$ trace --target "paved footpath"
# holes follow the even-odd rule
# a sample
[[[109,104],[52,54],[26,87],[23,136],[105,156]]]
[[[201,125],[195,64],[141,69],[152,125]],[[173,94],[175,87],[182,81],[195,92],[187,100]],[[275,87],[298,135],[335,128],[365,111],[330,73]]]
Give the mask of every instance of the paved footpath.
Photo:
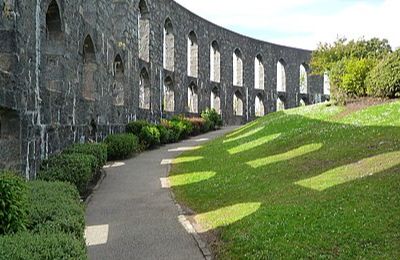
[[[170,190],[162,188],[160,179],[167,177],[168,165],[161,165],[162,160],[167,161],[176,157],[187,147],[197,146],[233,130],[236,127],[229,127],[221,130],[192,138],[179,143],[164,146],[159,149],[144,152],[129,160],[113,164],[106,169],[107,176],[93,196],[87,207],[86,214],[88,252],[90,259],[103,259],[108,260],[119,259],[171,259],[175,260],[184,259],[205,259],[193,238],[178,221],[178,210],[171,197]]]

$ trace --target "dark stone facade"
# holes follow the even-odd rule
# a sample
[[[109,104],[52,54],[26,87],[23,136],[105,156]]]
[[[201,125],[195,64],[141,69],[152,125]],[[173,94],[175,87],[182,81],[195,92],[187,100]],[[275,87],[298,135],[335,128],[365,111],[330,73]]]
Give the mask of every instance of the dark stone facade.
[[[310,51],[281,46],[252,39],[219,27],[195,15],[171,0],[108,0],[0,0],[0,161],[0,168],[12,168],[21,170],[28,178],[34,178],[40,160],[74,142],[89,140],[101,140],[108,134],[122,131],[127,122],[141,118],[157,121],[162,117],[168,117],[174,114],[188,114],[188,86],[197,85],[198,112],[210,106],[211,91],[217,86],[220,97],[221,113],[226,124],[244,123],[255,118],[255,96],[262,97],[266,113],[275,111],[278,94],[276,90],[277,74],[276,63],[283,58],[286,64],[286,92],[279,95],[287,108],[296,107],[302,97],[309,104],[323,100],[323,78],[318,76],[308,76],[308,94],[299,95],[299,66],[310,59]],[[198,77],[187,77],[188,35],[192,31],[196,34],[198,47]],[[168,17],[168,31],[174,35],[173,71],[163,69],[164,25]],[[210,44],[216,40],[219,46],[221,67],[220,82],[210,82]],[[232,85],[233,71],[232,54],[237,47],[241,50],[243,65],[243,86],[237,87]],[[254,60],[258,53],[262,55],[265,71],[265,85],[263,90],[254,89]],[[174,112],[163,112],[163,83],[166,78],[174,90]],[[139,108],[141,73],[145,69],[150,92],[148,109]],[[233,96],[238,90],[243,98],[243,116],[235,116],[233,110]],[[141,19],[145,21],[143,29],[138,30]],[[147,55],[139,55],[139,51],[146,51]]]

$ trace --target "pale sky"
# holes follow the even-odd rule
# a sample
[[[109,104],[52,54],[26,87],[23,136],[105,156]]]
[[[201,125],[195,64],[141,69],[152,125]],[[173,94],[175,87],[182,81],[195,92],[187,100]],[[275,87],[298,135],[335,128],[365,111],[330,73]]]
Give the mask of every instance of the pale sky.
[[[400,47],[400,0],[278,0],[175,0],[180,4],[204,18],[212,22],[237,32],[254,38],[284,45],[310,49],[316,49],[318,42],[333,42],[339,36],[344,36],[350,39],[357,39],[364,36],[366,39],[376,37],[388,39],[393,48]]]

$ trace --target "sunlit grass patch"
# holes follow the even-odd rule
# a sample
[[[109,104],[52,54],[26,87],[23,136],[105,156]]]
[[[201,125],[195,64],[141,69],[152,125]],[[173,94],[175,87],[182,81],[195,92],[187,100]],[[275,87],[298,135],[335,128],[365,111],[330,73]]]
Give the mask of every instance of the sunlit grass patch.
[[[247,137],[249,137],[256,134],[264,129],[264,125],[263,127],[259,127],[254,129],[254,130],[249,131],[246,133],[239,135],[240,136],[230,138],[223,141],[223,143],[227,143],[235,141],[246,138]]]
[[[172,187],[173,186],[179,186],[191,184],[196,183],[207,180],[215,176],[217,172],[209,171],[203,171],[199,172],[194,172],[177,175],[171,176],[169,178]]]
[[[244,152],[268,143],[269,142],[279,137],[281,135],[279,134],[274,134],[272,135],[264,136],[250,142],[245,143],[237,146],[228,150],[229,154],[238,154],[236,153]]]
[[[317,151],[322,148],[323,144],[321,143],[316,143],[314,144],[308,144],[281,154],[274,155],[259,159],[247,162],[246,164],[253,168],[258,168],[270,164],[285,161],[304,155],[313,152]]]
[[[336,168],[328,171],[320,175],[307,179],[296,182],[298,185],[315,190],[322,191],[335,186],[341,184],[356,180],[364,177],[371,176],[378,173],[392,168],[400,164],[400,150],[395,152],[387,153],[382,154],[369,158],[364,159],[358,162]]]
[[[214,229],[232,224],[254,213],[261,207],[261,203],[241,203],[230,206],[224,207],[219,209],[204,213],[196,215],[195,218],[196,222],[204,223],[203,227],[204,231],[208,231]]]
[[[177,164],[191,162],[198,161],[204,159],[204,157],[202,156],[182,156],[177,158],[172,161],[172,164]]]

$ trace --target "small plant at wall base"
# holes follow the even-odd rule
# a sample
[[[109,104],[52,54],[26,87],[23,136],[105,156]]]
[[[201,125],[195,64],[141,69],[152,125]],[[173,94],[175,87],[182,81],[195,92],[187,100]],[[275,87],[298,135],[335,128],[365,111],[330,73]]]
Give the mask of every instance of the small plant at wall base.
[[[211,129],[214,130],[219,129],[223,124],[221,116],[219,115],[215,109],[207,109],[201,113],[201,117],[204,119],[208,120],[212,123],[211,125]]]

